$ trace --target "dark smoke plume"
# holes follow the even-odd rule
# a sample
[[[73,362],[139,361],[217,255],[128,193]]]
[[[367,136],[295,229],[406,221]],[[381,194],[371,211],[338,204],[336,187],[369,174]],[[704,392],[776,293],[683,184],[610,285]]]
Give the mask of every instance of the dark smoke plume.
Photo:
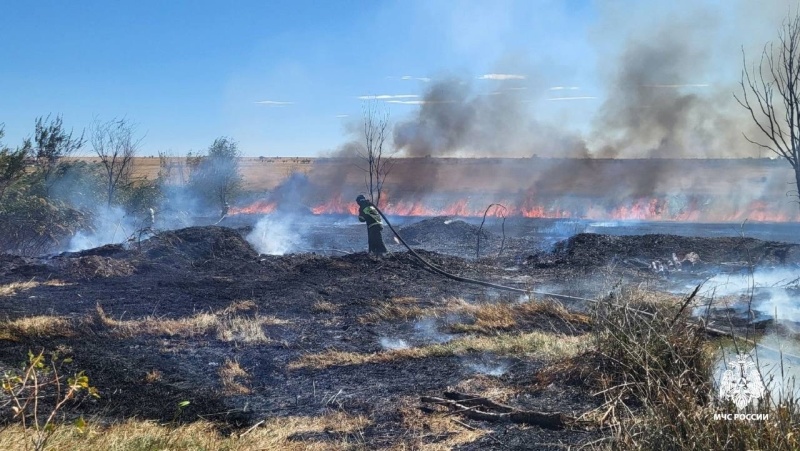
[[[606,71],[613,74],[606,91],[606,98],[594,123],[595,155],[608,158],[640,158],[731,157],[744,156],[751,150],[741,138],[741,132],[751,129],[747,116],[734,107],[732,94],[735,83],[709,83],[708,77],[713,74],[711,64],[713,35],[711,31],[718,25],[713,15],[697,12],[691,16],[668,21],[661,26],[629,37],[620,56],[609,60],[611,65]]]
[[[433,83],[424,96],[418,113],[408,120],[399,122],[394,129],[394,144],[408,156],[430,156],[434,157],[465,156],[518,157],[536,155],[578,157],[586,155],[586,147],[582,140],[571,132],[546,125],[537,120],[527,112],[518,90],[506,89],[506,84],[501,84],[498,90],[485,94],[474,94],[471,84],[459,79],[448,79]]]

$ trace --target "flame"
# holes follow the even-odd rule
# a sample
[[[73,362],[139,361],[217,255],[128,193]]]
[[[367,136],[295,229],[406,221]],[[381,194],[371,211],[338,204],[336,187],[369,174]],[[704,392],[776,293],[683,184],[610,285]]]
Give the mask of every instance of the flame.
[[[311,208],[311,212],[316,215],[327,214],[345,214],[358,215],[358,205],[353,201],[346,201],[341,197],[333,198],[323,203]]]
[[[786,213],[778,210],[775,205],[762,201],[755,201],[734,211],[722,212],[710,205],[694,200],[688,202],[680,208],[672,207],[666,198],[644,198],[622,201],[610,207],[596,204],[581,207],[548,206],[537,203],[533,196],[529,195],[525,199],[514,201],[504,200],[496,202],[507,208],[492,208],[486,213],[488,217],[518,217],[556,219],[565,218],[599,220],[622,220],[706,222],[741,222],[745,220],[760,222],[777,222],[800,221],[800,215]],[[471,203],[469,197],[455,199],[446,204],[435,205],[418,200],[394,200],[384,193],[382,210],[388,215],[417,217],[448,216],[471,217],[483,217],[488,205],[479,205],[475,202]],[[337,195],[310,208],[311,212],[316,215],[330,214],[351,215],[358,215],[358,206],[352,199]],[[277,209],[277,201],[261,200],[247,206],[231,208],[230,214],[269,214]]]
[[[227,215],[248,214],[268,214],[273,212],[277,208],[277,204],[278,203],[264,200],[259,200],[247,206],[243,207],[231,207]]]

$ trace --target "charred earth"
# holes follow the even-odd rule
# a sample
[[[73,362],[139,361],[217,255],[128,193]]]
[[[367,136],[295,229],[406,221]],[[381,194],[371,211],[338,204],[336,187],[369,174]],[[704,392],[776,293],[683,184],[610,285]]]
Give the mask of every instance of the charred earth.
[[[506,421],[482,421],[421,404],[420,397],[441,397],[446,392],[474,393],[526,412],[548,412],[575,419],[603,404],[588,386],[561,376],[541,385],[536,376],[557,362],[589,352],[591,328],[589,305],[520,295],[457,282],[434,273],[396,243],[387,257],[375,257],[360,251],[337,255],[302,253],[279,256],[259,255],[244,238],[251,229],[205,226],[163,232],[130,246],[112,245],[42,259],[0,255],[0,304],[4,313],[0,336],[0,370],[17,366],[30,350],[59,351],[90,377],[102,396],[72,407],[71,415],[82,415],[99,425],[135,418],[174,422],[178,403],[191,401],[180,413],[180,422],[211,421],[224,432],[249,430],[251,426],[287,418],[338,415],[363,419],[356,431],[333,428],[291,430],[282,445],[332,447],[355,442],[369,449],[431,445],[461,449],[528,449],[531,443],[542,444],[536,449],[560,449],[602,438],[603,429],[579,422],[558,429]],[[534,236],[517,234],[446,218],[433,218],[400,227],[400,232],[424,258],[448,272],[514,287],[598,299],[621,287],[645,283],[662,293],[677,292],[721,272],[738,272],[748,268],[799,268],[800,245],[733,237],[702,238],[660,234],[621,236],[579,233],[554,245]],[[475,259],[475,239],[483,241],[481,257]]]

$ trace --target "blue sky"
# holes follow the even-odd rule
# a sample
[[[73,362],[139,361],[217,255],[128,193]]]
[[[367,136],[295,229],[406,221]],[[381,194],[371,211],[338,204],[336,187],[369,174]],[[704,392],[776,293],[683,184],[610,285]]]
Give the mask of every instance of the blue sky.
[[[570,126],[582,134],[590,133],[591,124],[607,94],[607,70],[599,64],[619,49],[629,27],[632,36],[663,10],[680,10],[667,1],[646,9],[641,2],[592,2],[587,0],[471,1],[442,0],[372,1],[74,1],[5,2],[0,17],[0,122],[5,123],[5,145],[15,146],[31,134],[36,116],[62,113],[66,125],[79,130],[98,118],[128,117],[145,136],[141,152],[146,155],[163,150],[179,155],[205,149],[217,136],[232,136],[246,155],[287,156],[319,155],[334,150],[352,138],[347,128],[361,117],[362,96],[381,95],[393,122],[414,116],[426,91],[437,79],[453,77],[466,81],[475,93],[490,93],[502,87],[518,89],[520,102],[542,122]],[[708,1],[709,10],[724,15],[732,3]],[[715,74],[699,74],[698,85],[714,80]],[[629,13],[633,21],[618,20]]]

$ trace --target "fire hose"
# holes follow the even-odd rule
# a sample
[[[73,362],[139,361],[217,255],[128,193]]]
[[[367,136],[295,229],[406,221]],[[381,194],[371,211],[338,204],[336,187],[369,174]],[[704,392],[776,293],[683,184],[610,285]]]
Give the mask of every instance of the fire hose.
[[[600,303],[599,300],[587,298],[533,290],[527,290],[460,276],[447,272],[438,267],[421,256],[403,240],[402,236],[395,230],[386,216],[381,210],[375,207],[378,212],[392,232],[409,252],[428,268],[438,274],[456,281],[512,292],[524,294],[529,297],[533,294],[549,297],[561,300],[586,302],[594,304]],[[710,334],[744,341],[758,348],[777,353],[783,357],[788,357],[800,362],[800,356],[788,354],[781,350],[755,342],[754,340],[734,333],[709,326],[703,321],[692,321],[691,323]],[[614,305],[652,318],[656,316],[653,313],[630,307],[629,306]],[[692,299],[700,289],[699,285],[687,300]]]
[[[447,272],[436,266],[424,258],[406,243],[397,231],[393,227],[388,219],[381,210],[376,207],[376,209],[384,220],[390,229],[398,239],[409,251],[409,252],[431,270],[441,275],[454,280],[501,290],[519,293],[529,296],[533,294],[571,301],[596,302],[592,299],[545,292],[534,290],[529,290],[512,287],[460,276]]]

